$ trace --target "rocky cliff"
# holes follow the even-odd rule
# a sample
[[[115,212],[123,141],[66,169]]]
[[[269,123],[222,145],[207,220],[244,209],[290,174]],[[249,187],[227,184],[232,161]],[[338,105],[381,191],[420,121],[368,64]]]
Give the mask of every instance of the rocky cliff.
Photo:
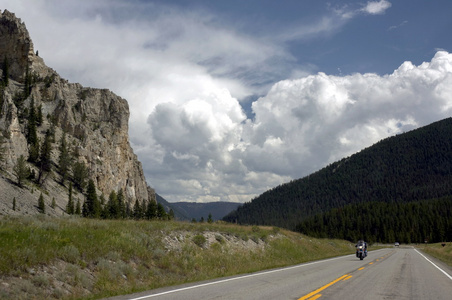
[[[137,201],[155,201],[155,192],[147,185],[142,168],[129,143],[128,132],[129,109],[127,101],[105,89],[86,88],[77,83],[70,83],[61,77],[52,69],[46,66],[42,58],[34,51],[33,44],[25,25],[12,13],[5,10],[0,15],[0,130],[3,142],[0,146],[2,153],[0,163],[0,214],[29,213],[36,211],[34,207],[41,190],[46,196],[48,203],[55,198],[57,209],[52,213],[63,214],[68,197],[67,188],[72,176],[70,171],[66,184],[59,171],[58,161],[60,154],[59,145],[64,133],[69,150],[72,165],[76,162],[84,164],[88,171],[88,177],[94,181],[99,193],[107,198],[111,191],[117,192],[122,189],[128,202],[133,204]],[[46,132],[52,132],[51,157],[51,170],[43,175],[40,180],[30,180],[22,187],[17,187],[14,169],[20,156],[29,157],[30,153],[29,132],[29,120],[32,109],[43,118],[36,128],[38,139],[42,145]],[[38,165],[27,162],[27,167],[36,173],[40,172]],[[13,197],[17,202],[17,209],[13,212],[12,207]]]

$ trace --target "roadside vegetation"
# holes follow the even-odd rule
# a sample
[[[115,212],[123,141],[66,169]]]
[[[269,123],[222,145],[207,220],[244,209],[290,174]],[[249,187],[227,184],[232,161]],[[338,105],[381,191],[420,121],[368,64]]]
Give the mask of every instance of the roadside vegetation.
[[[39,216],[0,217],[0,299],[94,299],[121,294],[126,294],[166,286],[185,283],[285,266],[354,252],[354,245],[348,241],[316,239],[274,227],[242,226],[222,223],[195,223],[167,221],[104,220],[76,217],[54,218],[38,215]]]
[[[438,243],[423,245],[417,246],[419,249],[428,254],[440,260],[445,263],[451,267],[452,267],[452,242],[446,242],[448,243],[443,242],[445,243]]]

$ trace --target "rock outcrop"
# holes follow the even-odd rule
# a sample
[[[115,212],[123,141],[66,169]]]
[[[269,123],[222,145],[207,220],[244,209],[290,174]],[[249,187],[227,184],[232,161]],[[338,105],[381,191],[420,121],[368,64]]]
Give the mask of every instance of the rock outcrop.
[[[0,162],[1,174],[5,182],[14,183],[14,174],[13,170],[19,156],[29,157],[30,146],[27,142],[27,129],[29,112],[34,109],[43,116],[42,121],[37,128],[38,137],[42,142],[47,129],[53,133],[52,155],[53,169],[39,185],[48,194],[56,198],[59,206],[64,207],[67,196],[60,193],[65,190],[58,170],[59,144],[64,132],[73,161],[83,162],[89,172],[89,178],[93,179],[99,191],[107,197],[113,191],[123,190],[127,200],[132,203],[146,201],[155,201],[155,192],[147,185],[141,164],[130,146],[128,134],[129,106],[126,100],[105,89],[86,88],[77,83],[70,83],[58,75],[56,71],[46,66],[42,58],[35,53],[32,41],[24,23],[12,13],[5,10],[0,14],[0,130],[3,137],[3,158]],[[0,202],[11,204],[11,195],[2,191],[0,195]],[[0,214],[6,214],[8,209],[0,207]],[[40,171],[32,164],[28,164],[31,170]]]

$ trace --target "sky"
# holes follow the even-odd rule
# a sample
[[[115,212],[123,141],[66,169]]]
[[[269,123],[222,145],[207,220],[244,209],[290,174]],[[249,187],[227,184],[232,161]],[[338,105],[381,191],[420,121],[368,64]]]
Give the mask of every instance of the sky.
[[[88,87],[107,88],[127,100],[130,108],[129,132],[131,145],[142,164],[148,184],[168,201],[210,202],[215,201],[247,202],[267,190],[292,180],[304,177],[336,161],[349,156],[385,138],[424,126],[452,115],[452,17],[452,0],[377,0],[373,1],[337,0],[229,0],[225,1],[195,0],[95,0],[0,0],[0,10],[8,9],[25,22],[35,47],[48,66],[54,69],[64,78]]]

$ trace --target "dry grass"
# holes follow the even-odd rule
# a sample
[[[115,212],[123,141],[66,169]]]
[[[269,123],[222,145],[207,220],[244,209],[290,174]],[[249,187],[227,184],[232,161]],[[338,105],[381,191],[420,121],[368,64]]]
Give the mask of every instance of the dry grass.
[[[220,223],[197,223],[118,220],[94,220],[79,218],[53,218],[42,216],[33,217],[0,217],[0,299],[64,299],[97,298],[130,293],[165,286],[226,276],[288,265],[354,252],[353,244],[344,241],[314,239],[278,228],[250,226],[242,226]]]
[[[444,248],[441,243],[422,245],[418,246],[419,250],[420,249],[426,253],[444,262],[448,265],[452,267],[452,242],[448,242],[447,244],[446,242]]]

